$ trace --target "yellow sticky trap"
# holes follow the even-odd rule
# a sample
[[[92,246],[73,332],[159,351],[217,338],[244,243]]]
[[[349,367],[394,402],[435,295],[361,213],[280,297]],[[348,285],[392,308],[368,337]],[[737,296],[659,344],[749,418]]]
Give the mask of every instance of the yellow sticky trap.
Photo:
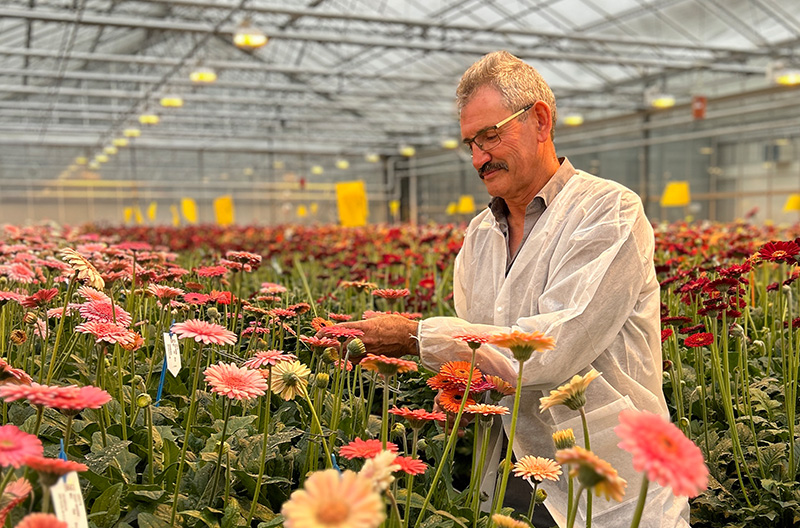
[[[457,209],[457,214],[471,214],[475,212],[475,204],[474,199],[472,195],[461,195],[458,202]]]
[[[151,202],[148,207],[147,212],[147,217],[150,221],[155,220],[157,211],[157,203],[155,202]]]
[[[297,208],[296,213],[297,217],[302,218],[306,217],[309,214],[305,205],[299,205]]]
[[[232,196],[228,195],[224,195],[215,199],[213,203],[217,224],[221,226],[227,226],[235,223],[235,211]]]
[[[661,198],[660,203],[662,207],[667,207],[686,206],[691,202],[690,193],[690,187],[688,181],[675,181],[667,184]]]
[[[136,225],[142,225],[143,223],[143,216],[141,210],[138,205],[133,208],[133,213],[135,220]]]
[[[336,184],[337,207],[341,226],[348,227],[366,226],[368,214],[368,202],[365,187],[363,181],[354,181],[350,182],[342,182]]]
[[[316,202],[312,202],[310,205],[310,212],[312,215],[316,215],[318,211],[318,205]]]
[[[455,215],[458,209],[458,206],[456,202],[450,202],[447,206],[446,210],[446,214],[450,216]]]
[[[395,216],[399,213],[400,209],[400,205],[401,205],[399,200],[391,200],[389,203],[389,207],[391,215]]]
[[[800,211],[800,194],[795,193],[790,195],[787,199],[783,209],[784,212],[795,211]]]
[[[124,217],[124,221],[126,224],[130,222],[132,218],[133,214],[133,209],[130,207],[125,207],[123,213]]]
[[[193,224],[197,223],[197,208],[196,203],[193,199],[189,198],[181,198],[181,211],[183,216],[188,223]]]
[[[176,227],[180,226],[180,217],[177,205],[173,204],[171,205],[170,206],[170,210],[172,217],[172,224],[175,228]]]

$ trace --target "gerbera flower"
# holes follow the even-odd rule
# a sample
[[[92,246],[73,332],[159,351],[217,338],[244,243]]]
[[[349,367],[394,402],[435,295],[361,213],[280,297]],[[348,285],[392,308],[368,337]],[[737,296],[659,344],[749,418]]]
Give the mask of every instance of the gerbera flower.
[[[267,282],[263,282],[260,287],[259,291],[260,293],[272,295],[286,292],[287,288],[281,285],[275,283]]]
[[[19,302],[27,296],[16,292],[6,291],[0,291],[0,307],[10,300],[14,301]]]
[[[324,318],[320,317],[314,317],[311,322],[312,328],[318,333],[322,328],[334,326],[335,324],[334,322]]]
[[[518,330],[494,334],[490,336],[489,343],[510,349],[515,358],[520,362],[526,361],[534,351],[542,352],[554,348],[555,344],[555,340],[551,337],[537,331],[529,332],[525,332]]]
[[[208,367],[204,372],[204,378],[211,386],[213,392],[238,400],[250,399],[263,395],[268,388],[266,381],[258,371],[239,367],[232,363],[227,364],[221,363]]]
[[[208,295],[206,294],[191,292],[193,293],[185,293],[183,296],[185,302],[190,304],[203,305],[209,302],[210,299]]]
[[[574,446],[573,448],[556,451],[556,461],[563,465],[571,465],[570,476],[577,477],[580,483],[586,488],[593,488],[596,495],[604,495],[607,501],[611,498],[620,502],[623,498],[627,482],[619,476],[616,470],[607,462],[601,459],[593,453],[579,446]]]
[[[15,262],[8,265],[0,266],[0,273],[4,274],[12,281],[28,284],[36,282],[36,273],[26,265],[20,262]]]
[[[372,481],[375,490],[381,493],[387,489],[396,478],[392,474],[400,469],[400,465],[395,462],[397,457],[395,453],[389,450],[383,450],[373,457],[366,460],[359,474],[366,477]]]
[[[502,378],[498,376],[488,375],[485,378],[487,382],[491,383],[493,387],[489,389],[491,399],[494,401],[498,401],[506,396],[513,395],[515,391],[515,389],[513,385]]]
[[[284,527],[289,528],[377,528],[385,519],[385,505],[381,496],[374,490],[372,482],[366,477],[350,471],[340,473],[334,469],[313,472],[305,482],[304,489],[299,489],[293,492],[288,500],[282,506],[281,513],[284,517]]]
[[[33,294],[25,297],[19,301],[21,306],[28,308],[34,308],[46,305],[49,302],[58,295],[58,289],[56,288],[39,290]]]
[[[708,469],[705,464],[701,450],[689,439],[685,436],[679,428],[661,416],[645,411],[623,410],[619,416],[620,424],[613,430],[623,440],[617,445],[633,455],[633,466],[636,471],[645,473],[648,480],[657,482],[663,486],[670,486],[676,496],[695,497],[708,487]]]
[[[334,321],[341,322],[346,322],[352,319],[352,315],[346,314],[333,313],[329,313],[328,318]]]
[[[406,408],[397,408],[396,406],[388,410],[388,412],[404,418],[408,421],[411,428],[414,429],[419,429],[427,423],[431,421],[443,421],[447,418],[444,412],[430,412],[423,409],[417,409],[413,410]]]
[[[350,460],[357,458],[362,458],[367,459],[375,457],[384,450],[381,439],[372,439],[364,440],[360,438],[355,438],[354,440],[340,448],[340,455]],[[387,442],[386,450],[396,453],[398,452],[398,446],[391,442]]]
[[[586,401],[585,394],[588,384],[602,374],[592,368],[585,376],[575,375],[566,385],[559,386],[557,390],[550,390],[550,396],[540,398],[540,413],[551,407],[557,405],[562,404],[573,410],[577,410],[585,405]]]
[[[506,515],[497,513],[492,515],[492,521],[497,527],[502,528],[530,528],[530,525],[524,521],[518,520]]]
[[[460,340],[468,344],[471,349],[475,350],[485,343],[488,343],[489,339],[489,334],[464,334],[460,335],[453,336],[454,339]]]
[[[55,515],[44,513],[31,513],[24,517],[16,526],[18,528],[68,528],[68,523],[59,520]]]
[[[56,483],[58,478],[73,471],[82,472],[87,471],[88,467],[84,464],[68,460],[64,460],[56,458],[48,458],[40,456],[30,456],[25,459],[25,465],[35,471],[39,474],[40,483],[44,486],[50,487]]]
[[[253,369],[257,369],[266,366],[273,366],[282,361],[289,361],[297,359],[294,354],[285,353],[280,350],[266,350],[264,351],[257,351],[256,355],[244,362],[243,366]]]
[[[261,255],[256,254],[243,251],[227,251],[225,254],[225,258],[234,261],[238,262],[242,264],[248,264],[254,268],[261,264],[262,259]]]
[[[408,296],[410,295],[410,291],[406,288],[402,289],[376,289],[370,292],[372,295],[386,299],[396,299]]]
[[[275,308],[268,311],[270,317],[280,320],[291,318],[297,316],[296,312],[292,310],[280,308]]]
[[[23,465],[25,460],[29,456],[41,456],[43,452],[42,442],[35,436],[22,431],[14,425],[8,425],[0,426],[0,466],[6,467],[11,466],[17,469]]]
[[[131,332],[132,336],[132,341],[128,343],[120,343],[120,346],[124,349],[131,352],[140,349],[144,344],[144,338],[139,333],[135,332]]]
[[[661,332],[661,342],[663,343],[669,339],[674,333],[674,331],[670,328],[666,328],[668,329],[662,329]]]
[[[472,414],[480,414],[484,416],[502,415],[506,415],[510,413],[508,407],[503,406],[479,403],[472,405],[467,405],[464,410],[466,412]]]
[[[800,254],[800,246],[793,241],[771,241],[760,248],[757,255],[763,260],[774,262],[796,263],[795,256]]]
[[[8,514],[18,505],[25,501],[32,490],[32,486],[28,480],[24,478],[20,478],[9,483],[3,491],[0,501],[2,508],[0,511],[0,526],[4,526]]]
[[[104,281],[95,267],[85,258],[72,248],[63,248],[60,252],[62,258],[68,262],[75,273],[77,273],[77,279],[98,290],[103,290],[105,285]]]
[[[300,336],[300,340],[318,351],[320,351],[328,347],[338,347],[339,343],[336,339],[323,337],[310,336]]]
[[[96,301],[111,302],[111,298],[103,292],[86,285],[83,285],[78,288],[77,293],[87,301]]]
[[[292,399],[299,394],[301,395],[305,393],[310,373],[310,369],[298,361],[283,361],[273,367],[269,386],[272,391],[287,401]]]
[[[191,319],[183,322],[175,324],[171,327],[171,331],[181,339],[193,338],[197,342],[201,342],[207,344],[235,344],[237,338],[235,334],[219,324],[206,322],[196,319]]]
[[[0,358],[0,384],[19,384],[28,385],[32,382],[32,378],[23,370],[11,366],[4,360]]]
[[[63,414],[75,414],[84,409],[94,409],[102,407],[112,399],[108,392],[95,386],[84,386],[72,391],[72,387],[59,388],[61,389],[70,389],[57,391],[46,406],[60,410]]]
[[[89,301],[80,305],[79,311],[82,318],[92,321],[99,321],[111,323],[115,323],[122,326],[129,326],[132,321],[131,315],[119,306],[115,305],[108,301],[96,301]]]
[[[228,269],[223,266],[205,266],[196,268],[192,271],[195,271],[199,277],[217,277],[226,275],[228,273]]]
[[[424,462],[418,459],[404,456],[397,456],[393,463],[401,467],[398,469],[410,475],[418,475],[426,472],[428,465]]]
[[[575,440],[574,431],[570,428],[566,428],[568,429],[558,430],[552,434],[552,437],[556,450],[567,449],[574,447],[576,442]]]
[[[377,288],[377,284],[371,282],[363,281],[340,281],[338,286],[341,288],[350,288],[355,289],[361,291],[369,290]]]
[[[322,330],[324,335],[336,338],[342,343],[348,339],[364,336],[364,332],[358,329],[339,325],[333,325],[335,326],[324,327]]]
[[[183,289],[163,285],[149,284],[147,288],[147,293],[163,301],[174,299],[179,296],[185,293]]]
[[[441,374],[437,374],[426,380],[426,384],[431,388],[435,390],[456,389],[458,385],[456,384],[448,378]]]
[[[714,334],[707,332],[703,332],[699,333],[690,335],[685,338],[684,343],[687,347],[695,348],[697,347],[708,346],[714,342]]]
[[[514,476],[526,479],[532,479],[540,483],[546,479],[557,481],[562,473],[560,465],[553,460],[548,458],[531,456],[530,455],[520,458],[514,465],[513,470]]]
[[[443,390],[439,396],[439,405],[446,411],[450,413],[457,413],[464,398],[463,392],[458,390]],[[466,399],[465,407],[476,404],[475,400],[468,395]]]
[[[395,374],[413,371],[417,371],[417,364],[413,361],[379,355],[367,354],[365,358],[360,362],[363,369],[379,372],[382,376],[387,377]]]
[[[5,401],[10,402],[23,399],[27,399],[31,404],[39,406],[51,406],[51,404],[60,394],[72,392],[77,393],[79,387],[73,386],[64,387],[43,385],[33,382],[28,385],[15,385],[7,384],[0,386],[0,395]]]
[[[471,378],[472,382],[478,381],[482,378],[482,374],[478,368],[471,370],[471,363],[466,361],[448,361],[441,366],[439,372],[442,376],[451,381],[461,384],[466,385],[467,380]]]
[[[98,320],[89,320],[75,327],[75,331],[82,333],[89,333],[94,335],[97,342],[104,341],[113,344],[119,344],[123,345],[132,344],[135,339],[135,333],[117,324],[110,322],[106,322]]]

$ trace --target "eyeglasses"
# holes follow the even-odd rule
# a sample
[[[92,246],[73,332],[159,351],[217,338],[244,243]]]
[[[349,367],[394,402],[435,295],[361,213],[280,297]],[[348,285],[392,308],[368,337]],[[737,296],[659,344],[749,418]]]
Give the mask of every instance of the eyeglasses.
[[[523,114],[534,106],[535,103],[527,106],[492,126],[482,130],[471,139],[466,139],[462,142],[472,155],[473,149],[473,144],[486,153],[500,144],[501,140],[498,129]]]

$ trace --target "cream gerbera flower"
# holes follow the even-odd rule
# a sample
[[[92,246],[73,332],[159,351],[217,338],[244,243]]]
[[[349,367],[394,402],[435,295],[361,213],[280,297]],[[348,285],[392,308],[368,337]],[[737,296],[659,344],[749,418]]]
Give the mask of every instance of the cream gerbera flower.
[[[283,504],[281,512],[285,518],[284,523],[285,528],[376,528],[385,520],[385,507],[381,496],[374,490],[372,480],[348,470],[341,474],[335,469],[313,472],[305,482],[304,489],[297,490],[292,493],[289,500]]]
[[[299,361],[283,361],[274,366],[272,370],[270,384],[271,390],[287,401],[292,399],[299,395],[304,394],[307,386],[311,370]]]
[[[529,524],[523,521],[515,519],[509,516],[501,514],[495,514],[492,516],[492,520],[495,525],[500,528],[530,528]]]
[[[560,465],[553,460],[548,458],[531,456],[529,455],[523,457],[516,462],[513,469],[514,476],[528,479],[532,479],[538,482],[542,482],[546,479],[557,481],[562,472]]]
[[[550,396],[540,398],[540,412],[556,405],[562,404],[573,410],[577,410],[585,405],[586,402],[585,393],[589,383],[601,375],[601,373],[592,368],[585,376],[576,375],[566,384],[558,387],[558,390],[550,390]]]
[[[400,465],[395,463],[397,455],[389,450],[385,450],[365,462],[359,474],[367,478],[373,482],[376,491],[381,492],[385,491],[394,480],[392,473],[401,469]]]

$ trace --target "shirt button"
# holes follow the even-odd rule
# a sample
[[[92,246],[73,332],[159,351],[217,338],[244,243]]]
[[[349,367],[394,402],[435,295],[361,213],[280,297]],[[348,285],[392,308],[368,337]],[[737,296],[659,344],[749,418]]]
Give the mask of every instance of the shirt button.
[[[496,310],[497,310],[498,313],[501,313],[503,311],[503,307],[502,306],[498,306]]]

